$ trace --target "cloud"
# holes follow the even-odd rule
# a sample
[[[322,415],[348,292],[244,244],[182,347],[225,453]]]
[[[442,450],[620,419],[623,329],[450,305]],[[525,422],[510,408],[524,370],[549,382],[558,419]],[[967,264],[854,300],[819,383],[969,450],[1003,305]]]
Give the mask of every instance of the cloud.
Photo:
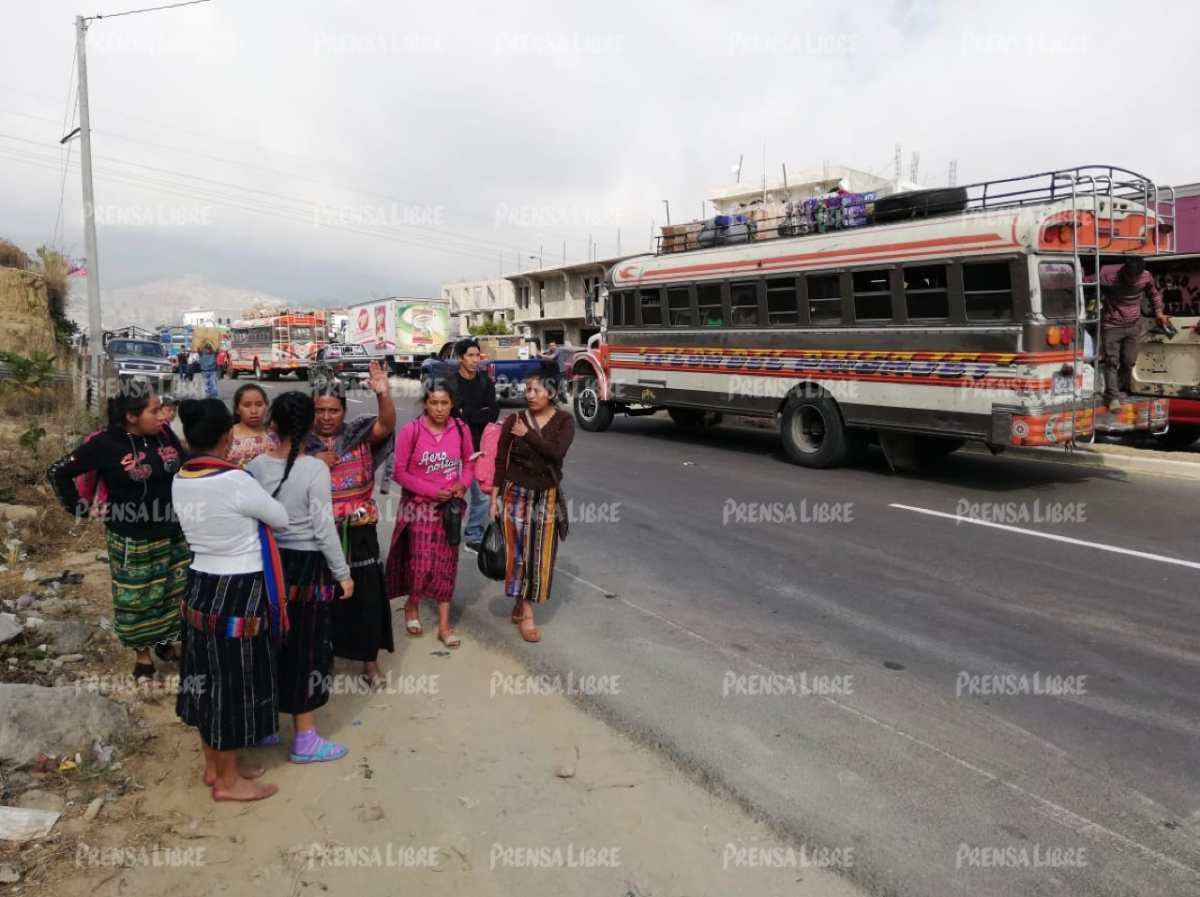
[[[615,251],[618,227],[624,251],[644,246],[667,198],[675,217],[698,214],[707,188],[728,181],[729,165],[745,153],[744,179],[760,179],[764,143],[770,174],[833,162],[888,172],[895,143],[921,153],[923,181],[943,183],[949,160],[958,160],[959,183],[1097,161],[1122,163],[1168,183],[1197,180],[1192,151],[1200,124],[1182,112],[1194,82],[1185,53],[1136,54],[1125,18],[1089,2],[957,4],[917,0],[839,6],[792,0],[737,9],[717,3],[612,4],[584,9],[547,3],[332,4],[301,0],[294,3],[214,4],[95,22],[88,34],[98,201],[113,213],[100,230],[103,282],[117,288],[188,272],[301,302],[386,293],[430,294],[441,281],[514,270],[519,256],[585,258],[589,235],[604,256]],[[8,201],[3,228],[24,244],[42,243],[53,227],[59,192],[58,147],[72,48],[74,3],[49,0],[25,6],[0,47],[0,81],[6,89],[0,136],[0,189]],[[1194,8],[1152,0],[1138,7],[1150,33],[1189,33],[1200,17]],[[82,256],[78,173],[66,180],[65,244]]]

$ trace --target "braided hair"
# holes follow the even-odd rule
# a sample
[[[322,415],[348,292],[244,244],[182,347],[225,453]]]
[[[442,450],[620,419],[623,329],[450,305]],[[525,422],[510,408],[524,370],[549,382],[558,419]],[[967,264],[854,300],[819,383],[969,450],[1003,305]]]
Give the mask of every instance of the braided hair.
[[[282,479],[271,495],[276,497],[289,476],[301,449],[303,442],[311,431],[315,420],[315,411],[313,399],[302,391],[290,391],[281,394],[273,400],[270,410],[270,422],[274,425],[279,438],[290,440],[290,446]]]

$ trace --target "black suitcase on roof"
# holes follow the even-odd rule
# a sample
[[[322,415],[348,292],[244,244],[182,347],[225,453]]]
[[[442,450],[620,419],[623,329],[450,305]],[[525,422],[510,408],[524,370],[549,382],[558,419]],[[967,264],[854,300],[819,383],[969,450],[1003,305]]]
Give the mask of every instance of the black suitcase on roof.
[[[936,189],[904,192],[876,199],[874,205],[874,222],[883,223],[955,213],[965,210],[967,203],[967,192],[965,187],[953,187]]]

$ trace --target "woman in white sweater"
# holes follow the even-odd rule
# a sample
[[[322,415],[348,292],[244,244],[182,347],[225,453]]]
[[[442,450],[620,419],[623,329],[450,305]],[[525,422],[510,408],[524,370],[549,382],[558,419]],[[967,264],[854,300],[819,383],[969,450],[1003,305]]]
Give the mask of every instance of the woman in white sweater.
[[[252,781],[263,774],[263,769],[239,769],[237,752],[277,735],[278,717],[274,656],[283,625],[275,576],[278,559],[269,528],[287,525],[287,510],[244,471],[224,460],[232,440],[233,417],[223,402],[213,399],[183,401],[179,413],[192,455],[172,482],[172,503],[193,556],[182,603],[182,640],[181,679],[176,708],[180,719],[198,729],[205,753],[204,781],[210,786],[213,800],[258,800],[275,794],[278,786]]]
[[[346,746],[323,739],[316,732],[314,711],[329,701],[333,664],[333,649],[331,629],[331,601],[351,597],[354,585],[334,521],[329,470],[325,463],[304,453],[303,447],[316,419],[312,397],[293,390],[275,397],[270,413],[270,427],[277,441],[273,448],[253,459],[245,469],[288,509],[288,524],[277,532],[287,593],[287,606],[290,628],[278,660],[279,709],[294,716],[295,730],[290,753],[291,762],[306,763],[336,760],[347,755]]]

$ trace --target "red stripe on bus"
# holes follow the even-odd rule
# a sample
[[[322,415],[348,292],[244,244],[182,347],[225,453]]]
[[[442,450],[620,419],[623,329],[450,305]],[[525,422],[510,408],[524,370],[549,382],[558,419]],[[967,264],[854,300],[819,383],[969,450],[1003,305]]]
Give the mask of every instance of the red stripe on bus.
[[[1073,352],[1009,353],[980,353],[885,350],[791,349],[734,349],[711,347],[684,348],[680,347],[650,347],[613,345],[606,346],[610,355],[624,352],[641,354],[656,353],[666,354],[767,357],[822,357],[876,360],[954,361],[989,362],[999,364],[1030,364],[1068,362],[1074,360]]]
[[[742,376],[764,376],[793,379],[834,380],[857,380],[875,382],[901,383],[912,385],[971,387],[991,389],[1033,389],[1050,390],[1053,384],[1051,379],[1026,379],[1014,377],[958,378],[933,379],[935,375],[929,374],[927,379],[914,375],[857,374],[816,370],[808,371],[787,371],[735,370],[696,366],[611,363],[610,368],[651,371],[688,372]],[[637,386],[639,384],[613,384]]]

